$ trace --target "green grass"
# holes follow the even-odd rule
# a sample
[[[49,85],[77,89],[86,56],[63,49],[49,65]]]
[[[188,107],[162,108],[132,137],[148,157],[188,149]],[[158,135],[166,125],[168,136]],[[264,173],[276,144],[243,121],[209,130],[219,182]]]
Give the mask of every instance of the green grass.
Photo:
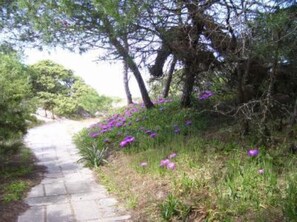
[[[297,197],[297,175],[296,170],[297,156],[288,152],[285,144],[279,144],[272,147],[258,147],[259,155],[255,157],[247,156],[247,150],[254,147],[253,139],[241,138],[237,132],[236,125],[228,124],[227,120],[208,113],[200,113],[193,109],[181,110],[176,102],[159,105],[154,109],[145,111],[141,109],[125,121],[133,124],[122,127],[117,127],[95,138],[90,138],[89,133],[99,129],[94,128],[86,129],[77,135],[75,140],[82,153],[91,146],[96,145],[97,150],[109,149],[111,153],[122,152],[119,156],[115,155],[113,161],[103,167],[100,175],[108,179],[113,188],[130,206],[137,211],[140,216],[149,218],[148,215],[159,215],[150,221],[192,220],[199,218],[208,221],[297,221],[296,201]],[[173,171],[160,166],[160,161],[167,158],[172,153],[178,154],[171,161],[177,166]],[[135,136],[135,141],[125,148],[120,148],[119,143],[128,135]],[[157,133],[156,137],[152,138],[143,131],[150,130]],[[158,190],[163,191],[164,195],[154,195]],[[189,127],[184,123],[190,119],[192,123]],[[177,135],[174,131],[177,125],[180,131]],[[144,162],[148,165],[140,166]],[[108,138],[108,143],[103,142]]]
[[[28,189],[28,185],[26,182],[22,181],[15,181],[17,182],[13,182],[4,187],[4,192],[5,192],[3,196],[3,201],[6,203],[13,201],[16,201],[22,199],[23,195],[24,192]]]
[[[12,155],[7,156],[3,157],[5,161],[0,168],[0,204],[7,204],[11,202],[21,200],[26,192],[28,191],[30,185],[29,182],[30,181],[27,177],[33,173],[33,169],[32,154],[30,150],[20,145],[17,152]]]

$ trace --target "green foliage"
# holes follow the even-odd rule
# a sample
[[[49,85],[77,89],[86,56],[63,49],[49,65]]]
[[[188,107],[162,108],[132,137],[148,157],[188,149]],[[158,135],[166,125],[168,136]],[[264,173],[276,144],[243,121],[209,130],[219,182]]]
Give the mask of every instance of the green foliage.
[[[186,218],[189,214],[192,208],[182,203],[178,198],[171,194],[169,194],[165,202],[160,205],[161,212],[163,220],[170,221],[175,218],[178,220],[183,221],[185,221]]]
[[[8,202],[20,200],[21,199],[24,192],[28,188],[28,184],[26,182],[22,181],[18,181],[10,184],[4,188],[5,193],[3,197],[4,202],[8,203]]]
[[[20,63],[18,58],[14,55],[6,55],[0,52],[0,90],[1,88],[0,97],[0,147],[5,146],[5,143],[11,140],[16,140],[21,138],[26,131],[27,127],[26,120],[30,118],[31,105],[29,100],[31,95],[30,87],[28,79],[28,70],[25,66]]]
[[[297,175],[295,174],[288,179],[288,181],[286,191],[286,196],[283,201],[284,201],[283,207],[283,211],[286,216],[287,221],[296,221],[297,219]]]
[[[137,106],[131,106],[127,109],[122,110],[118,113],[124,113],[136,107],[139,110],[126,120],[126,126],[116,127],[94,138],[90,136],[93,132],[97,132],[100,124],[96,124],[80,132],[76,138],[76,143],[81,151],[88,147],[96,146],[99,151],[107,148],[111,151],[123,150],[123,154],[119,155],[129,158],[130,162],[124,162],[127,170],[123,169],[122,161],[112,161],[105,168],[110,168],[111,172],[120,171],[119,175],[111,174],[109,180],[113,181],[113,177],[121,177],[121,183],[130,183],[133,189],[151,193],[152,184],[162,189],[166,187],[165,193],[171,193],[167,199],[158,199],[148,200],[145,211],[161,213],[161,217],[165,220],[190,220],[196,215],[210,221],[233,221],[237,220],[248,221],[282,221],[286,219],[293,221],[296,217],[296,188],[295,177],[289,175],[295,175],[296,157],[289,154],[281,145],[268,149],[264,147],[258,147],[259,155],[255,157],[248,156],[246,151],[253,147],[249,141],[239,139],[236,128],[216,116],[206,113],[202,114],[193,109],[180,110],[177,102],[171,102],[157,105],[155,109],[145,110]],[[160,161],[168,157],[172,153],[177,153],[176,157],[169,159],[177,165],[175,171],[160,167]],[[120,148],[119,144],[127,135],[134,136],[136,140],[126,147]],[[156,132],[157,136],[153,139],[143,131],[150,130]],[[124,181],[122,174],[131,173],[132,169],[135,174]],[[135,199],[141,200],[143,193],[135,194]],[[185,126],[185,120],[192,120],[191,125]],[[174,133],[175,125],[179,126],[179,133]],[[128,191],[127,200],[132,195]],[[162,180],[162,188],[158,185]],[[131,178],[135,178],[135,184]],[[146,163],[145,167],[140,165]],[[144,184],[148,184],[147,188]]]
[[[82,158],[77,161],[82,162],[83,162],[87,164],[88,166],[92,167],[92,166],[96,168],[105,163],[107,163],[107,156],[108,148],[98,149],[94,143],[93,146],[89,147],[82,147],[84,148],[80,149],[80,153],[82,156]]]
[[[111,102],[111,99],[103,96],[99,96],[97,92],[92,88],[84,83],[84,82],[81,78],[74,76],[73,72],[64,68],[64,67],[51,61],[45,60],[31,66],[31,81],[34,93],[39,102],[45,110],[49,110],[60,116],[70,116],[93,115],[100,109],[106,109]]]
[[[99,96],[95,89],[91,88],[90,86],[86,85],[82,79],[78,78],[74,83],[72,86],[71,92],[72,96],[76,101],[79,107],[93,114],[94,114],[99,110],[104,110],[109,109],[110,106],[112,102],[112,99],[108,97],[103,96]]]
[[[170,83],[169,97],[176,97],[181,95],[182,89],[183,83],[182,85],[183,72],[184,70],[183,69],[179,69],[173,73],[172,80],[171,85]],[[158,98],[162,97],[164,88],[168,77],[167,75],[164,75],[162,78],[152,79],[149,81],[150,89],[150,94],[151,94],[153,98]]]
[[[79,149],[82,150],[89,149],[95,145],[98,150],[108,147],[114,150],[118,150],[120,142],[122,141],[125,136],[133,135],[137,141],[129,146],[129,149],[124,149],[128,152],[141,151],[149,149],[153,147],[157,147],[170,141],[176,137],[187,135],[191,135],[201,131],[206,127],[208,119],[198,118],[202,115],[192,110],[180,110],[177,102],[165,104],[160,104],[156,109],[146,110],[139,106],[131,107],[126,110],[122,110],[121,113],[123,114],[134,108],[140,111],[135,113],[130,117],[126,118],[126,127],[116,127],[95,138],[91,138],[91,134],[100,130],[95,125],[80,132],[75,138],[75,142]],[[157,134],[156,138],[151,138],[144,130],[149,130]],[[192,120],[192,126],[186,126],[186,120]],[[180,131],[175,134],[175,128],[178,127]],[[106,138],[110,142],[105,142]],[[91,161],[90,165],[92,165]]]

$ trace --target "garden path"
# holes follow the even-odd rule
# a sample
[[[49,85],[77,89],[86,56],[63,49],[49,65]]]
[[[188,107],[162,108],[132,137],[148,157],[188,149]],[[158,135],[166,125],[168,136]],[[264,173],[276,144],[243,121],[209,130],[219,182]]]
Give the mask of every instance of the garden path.
[[[30,147],[38,159],[38,164],[46,166],[47,170],[41,183],[31,189],[24,201],[31,207],[18,217],[18,222],[59,222],[102,221],[129,221],[130,217],[124,210],[117,205],[117,200],[109,196],[106,189],[101,185],[96,183],[95,179],[90,170],[77,163],[79,158],[78,151],[72,141],[72,135],[84,127],[91,124],[90,120],[81,122],[69,120],[62,120],[53,122],[31,129],[26,136],[25,141],[28,147]]]

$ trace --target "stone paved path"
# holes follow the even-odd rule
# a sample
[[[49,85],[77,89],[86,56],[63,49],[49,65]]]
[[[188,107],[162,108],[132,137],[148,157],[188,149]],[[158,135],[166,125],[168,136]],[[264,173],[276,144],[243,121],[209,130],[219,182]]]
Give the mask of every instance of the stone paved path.
[[[113,198],[109,197],[105,188],[101,185],[97,184],[90,170],[77,163],[79,156],[75,147],[71,141],[72,134],[88,124],[69,120],[64,120],[58,122],[50,123],[30,130],[25,140],[27,145],[31,148],[39,160],[38,164],[43,165],[47,167],[47,171],[44,175],[44,178],[40,184],[32,188],[25,201],[31,206],[27,211],[18,217],[18,222],[63,222],[98,221],[129,221],[130,216],[124,213],[123,209],[117,206],[117,201]]]

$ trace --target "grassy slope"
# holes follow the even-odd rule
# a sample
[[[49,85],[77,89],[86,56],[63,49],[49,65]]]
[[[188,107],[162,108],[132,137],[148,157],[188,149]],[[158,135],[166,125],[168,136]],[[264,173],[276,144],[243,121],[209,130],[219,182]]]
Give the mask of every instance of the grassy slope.
[[[90,166],[96,162],[97,150],[108,149],[110,154],[109,163],[97,169],[99,180],[106,184],[109,189],[125,201],[127,207],[134,211],[134,221],[158,221],[169,220],[210,221],[274,221],[297,220],[297,174],[296,169],[297,157],[289,152],[281,143],[273,147],[256,147],[260,152],[258,156],[254,157],[247,156],[247,151],[254,147],[247,138],[241,139],[235,124],[230,125],[227,121],[207,113],[201,114],[191,109],[181,110],[176,102],[159,103],[156,109],[146,111],[140,108],[130,107],[126,110],[119,111],[122,115],[113,117],[105,122],[110,123],[118,122],[122,123],[101,134],[97,134],[105,125],[95,125],[77,135],[75,141]],[[175,169],[171,170],[160,166],[160,161],[167,158],[171,153],[177,153],[176,157],[169,160],[175,164]],[[134,136],[135,140],[122,149],[119,144],[127,136]],[[153,133],[157,133],[154,138]]]

